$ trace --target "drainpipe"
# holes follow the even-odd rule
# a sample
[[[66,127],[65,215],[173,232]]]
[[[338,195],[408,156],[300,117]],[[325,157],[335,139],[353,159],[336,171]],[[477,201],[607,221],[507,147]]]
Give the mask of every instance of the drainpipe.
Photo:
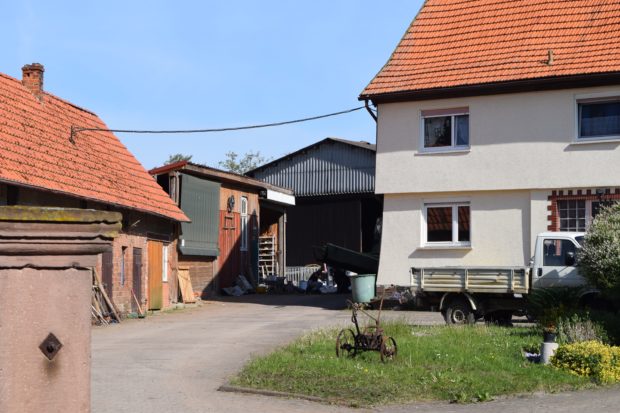
[[[369,100],[367,99],[365,99],[365,107],[368,112],[374,120],[376,123],[377,121],[377,117],[375,113],[372,110],[369,105]]]

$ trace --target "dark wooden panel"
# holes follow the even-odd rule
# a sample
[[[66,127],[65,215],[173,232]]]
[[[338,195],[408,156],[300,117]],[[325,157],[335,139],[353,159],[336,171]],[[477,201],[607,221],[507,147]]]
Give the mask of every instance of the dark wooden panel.
[[[102,280],[103,286],[110,299],[112,299],[113,295],[113,254],[111,250],[103,253],[102,256]]]
[[[133,247],[133,260],[132,283],[132,287],[135,295],[138,301],[142,304],[142,249]],[[132,308],[134,312],[139,311],[136,304],[132,296]]]
[[[315,262],[312,249],[313,246],[321,246],[328,242],[356,251],[361,251],[362,247],[361,228],[361,203],[359,199],[351,200],[335,200],[331,201],[323,200],[299,201],[298,205],[287,209],[287,266],[300,266]]]
[[[239,275],[242,267],[240,245],[240,213],[229,213],[225,211],[220,211],[220,227],[219,240],[220,254],[218,258],[218,283],[220,288],[230,287],[234,285],[236,277]]]

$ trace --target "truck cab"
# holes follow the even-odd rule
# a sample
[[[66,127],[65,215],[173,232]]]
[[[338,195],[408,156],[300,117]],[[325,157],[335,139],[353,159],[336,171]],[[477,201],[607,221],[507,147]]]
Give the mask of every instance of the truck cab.
[[[531,288],[537,288],[560,287],[573,287],[585,285],[587,283],[585,279],[581,274],[577,265],[577,260],[584,238],[584,233],[580,232],[546,232],[538,234],[535,246],[534,256],[531,261],[532,273]]]

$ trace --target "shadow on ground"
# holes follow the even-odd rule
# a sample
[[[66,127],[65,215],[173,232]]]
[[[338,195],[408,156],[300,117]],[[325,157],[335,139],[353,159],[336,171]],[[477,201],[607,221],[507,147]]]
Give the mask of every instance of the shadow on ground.
[[[321,308],[331,310],[341,310],[347,308],[346,300],[351,299],[351,294],[319,294],[315,295],[297,294],[250,294],[238,297],[224,296],[219,296],[210,298],[204,301],[207,302],[247,303],[276,307],[297,306]]]

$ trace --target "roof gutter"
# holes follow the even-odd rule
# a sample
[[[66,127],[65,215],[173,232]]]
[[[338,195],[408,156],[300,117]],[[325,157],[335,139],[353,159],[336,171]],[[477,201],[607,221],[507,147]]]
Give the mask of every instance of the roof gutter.
[[[609,73],[585,74],[524,79],[491,83],[456,86],[451,87],[392,92],[376,94],[368,94],[360,95],[358,99],[365,101],[367,108],[369,99],[375,105],[381,103],[391,103],[409,101],[416,101],[462,97],[516,93],[573,88],[603,86],[613,84],[620,84],[620,72],[607,72]]]

